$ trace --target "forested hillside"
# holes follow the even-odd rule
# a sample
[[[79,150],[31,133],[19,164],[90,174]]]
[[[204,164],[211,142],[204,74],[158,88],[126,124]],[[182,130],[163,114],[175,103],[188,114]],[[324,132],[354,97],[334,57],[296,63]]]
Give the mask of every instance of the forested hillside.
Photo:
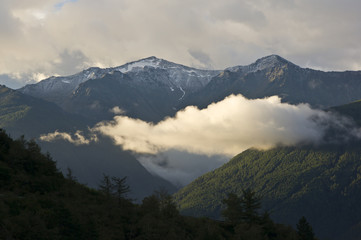
[[[352,239],[351,235],[356,234],[355,239],[360,239],[361,235],[357,235],[355,226],[361,224],[361,207],[359,203],[361,196],[361,151],[358,143],[346,146],[333,145],[318,147],[311,146],[297,147],[282,147],[266,151],[251,149],[236,156],[223,166],[209,173],[202,176],[175,194],[175,198],[180,206],[181,212],[187,214],[195,216],[207,216],[220,219],[221,215],[222,200],[230,193],[240,194],[243,189],[252,188],[263,197],[264,209],[269,210],[274,220],[283,223],[294,224],[299,217],[303,215],[307,217],[319,236],[339,240],[341,235],[348,234],[346,239]]]
[[[259,212],[258,205],[253,208],[254,212],[248,218],[243,209],[234,212],[242,218],[233,218],[225,212],[227,222],[220,222],[204,218],[185,217],[180,215],[176,205],[171,196],[163,190],[158,191],[144,199],[140,205],[134,204],[127,194],[131,189],[127,186],[125,177],[117,176],[112,177],[105,175],[99,186],[100,190],[91,189],[78,183],[69,169],[66,178],[58,171],[50,156],[42,154],[38,145],[33,141],[26,141],[22,138],[13,141],[4,131],[0,131],[0,239],[38,240],[47,239],[87,239],[212,239],[276,239],[281,240],[300,239],[301,233],[308,233],[300,227],[298,232],[287,226],[276,224],[269,218],[268,214]],[[233,205],[225,200],[226,209],[233,210]],[[241,196],[235,204],[241,204],[245,196]],[[302,222],[301,218],[300,224],[307,227],[308,222]],[[253,198],[259,203],[260,199]]]

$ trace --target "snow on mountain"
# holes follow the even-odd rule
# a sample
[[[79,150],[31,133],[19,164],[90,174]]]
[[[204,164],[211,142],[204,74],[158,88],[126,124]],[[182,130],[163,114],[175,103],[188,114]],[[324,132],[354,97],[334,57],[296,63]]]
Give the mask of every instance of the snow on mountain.
[[[134,80],[138,82],[146,79],[151,82],[154,81],[160,81],[167,85],[172,89],[176,88],[180,88],[185,89],[189,91],[194,91],[204,86],[215,76],[220,73],[220,71],[214,70],[202,70],[189,67],[178,64],[173,63],[162,59],[157,58],[153,56],[153,57],[146,58],[138,61],[128,63],[119,67],[113,68],[114,70],[119,71],[123,73],[129,74]]]
[[[151,57],[149,58],[144,59],[137,61],[128,63],[119,67],[116,67],[115,70],[117,70],[123,73],[126,73],[131,71],[144,70],[145,67],[159,68],[160,66],[161,68],[160,64],[162,60],[155,57]]]
[[[131,77],[135,84],[149,85],[156,84],[164,84],[174,91],[174,89],[178,89],[183,92],[193,92],[204,86],[215,76],[220,73],[220,71],[214,70],[203,70],[192,68],[153,57],[149,57],[141,60],[128,63],[118,67],[102,69],[100,68],[90,68],[74,75],[61,77],[51,77],[40,82],[39,83],[27,85],[19,90],[23,93],[34,96],[43,98],[50,101],[61,102],[63,97],[66,97],[73,93],[78,88],[80,84],[91,79],[98,79],[103,77],[107,74],[112,74],[116,71],[126,74]]]
[[[94,68],[90,68],[79,73],[70,76],[60,77],[56,77],[54,76],[39,82],[40,83],[26,85],[25,87],[19,89],[22,93],[37,97],[45,98],[50,101],[60,96],[66,95],[76,90],[79,85],[84,82],[90,79],[100,78],[102,76],[107,73],[107,69]]]
[[[250,73],[251,72],[255,72],[260,71],[278,66],[280,66],[286,64],[290,64],[295,66],[297,66],[285,59],[277,55],[271,55],[259,59],[255,62],[252,64],[245,66],[236,66],[225,69],[232,72],[234,72],[241,71]]]

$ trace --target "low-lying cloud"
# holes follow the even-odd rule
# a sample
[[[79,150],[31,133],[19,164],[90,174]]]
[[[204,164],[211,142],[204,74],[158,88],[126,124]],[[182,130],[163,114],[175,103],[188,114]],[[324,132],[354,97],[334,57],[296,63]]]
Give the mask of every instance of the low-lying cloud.
[[[179,112],[175,117],[166,119],[156,124],[149,123],[138,119],[133,119],[126,116],[115,116],[113,121],[100,123],[94,129],[114,139],[115,144],[121,145],[123,149],[141,153],[154,154],[172,149],[193,153],[209,155],[219,154],[232,156],[252,147],[266,149],[281,145],[294,145],[300,143],[317,143],[321,141],[330,122],[337,122],[342,125],[341,121],[329,113],[312,109],[306,104],[293,105],[282,103],[280,98],[276,96],[260,99],[249,100],[240,95],[232,95],[217,103],[214,103],[201,110],[194,106],[190,106]]]
[[[50,142],[57,140],[62,140],[67,141],[75,145],[87,145],[91,143],[91,142],[95,142],[99,140],[95,134],[90,134],[92,135],[88,137],[84,136],[82,132],[80,131],[76,131],[73,136],[69,133],[56,131],[55,132],[46,134],[40,136],[40,139],[41,141]]]
[[[76,145],[88,144],[98,140],[98,134],[107,136],[113,139],[115,144],[119,145],[122,149],[133,151],[137,159],[148,171],[161,177],[179,186],[186,185],[197,177],[220,166],[233,156],[249,148],[267,149],[277,146],[289,146],[303,144],[344,143],[352,138],[361,139],[361,132],[351,120],[333,113],[312,109],[306,104],[293,105],[286,103],[282,103],[280,98],[276,96],[260,99],[251,100],[239,95],[231,95],[222,101],[209,105],[205,110],[190,106],[179,112],[172,118],[167,118],[156,124],[150,123],[137,119],[133,119],[123,115],[116,115],[113,121],[102,122],[90,129],[88,133],[78,131],[74,134],[65,133],[57,131],[40,137],[40,140],[45,141],[65,140]],[[115,114],[121,114],[124,112],[118,107],[113,108]]]
[[[122,115],[126,113],[127,112],[118,106],[116,106],[109,110],[110,112],[115,114],[116,115]]]

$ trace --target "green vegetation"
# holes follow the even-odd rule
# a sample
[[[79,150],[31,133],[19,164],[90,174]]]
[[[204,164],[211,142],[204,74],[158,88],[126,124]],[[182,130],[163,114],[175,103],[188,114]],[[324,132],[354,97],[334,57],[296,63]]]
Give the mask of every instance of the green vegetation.
[[[288,230],[284,226],[275,224],[270,218],[269,212],[265,212],[261,215],[259,211],[261,207],[261,198],[253,191],[249,189],[245,190],[242,190],[242,196],[240,197],[232,193],[228,194],[228,197],[222,201],[226,208],[222,212],[226,224],[233,229],[233,237],[236,239],[248,239],[257,240],[268,239],[266,240],[277,239],[279,240],[284,239],[290,240],[295,239],[302,239],[302,235],[298,233]],[[292,229],[289,226],[288,229]],[[308,225],[309,228],[312,228]]]
[[[4,87],[0,87],[0,127],[4,127],[10,125],[11,125],[16,121],[20,119],[24,118],[30,109],[29,105],[24,104],[20,105],[17,100],[18,100],[17,93],[14,91],[10,89]]]
[[[37,137],[41,134],[45,134],[55,130],[68,130],[77,127],[81,129],[82,123],[85,119],[64,112],[61,108],[54,104],[46,101],[25,95],[19,92],[0,85],[0,128],[5,129],[13,135],[16,136],[21,136],[22,134],[26,134],[26,136]]]
[[[248,150],[236,156],[223,166],[200,177],[174,195],[182,213],[194,216],[206,216],[217,219],[221,219],[222,200],[227,198],[227,194],[232,193],[242,196],[242,189],[251,188],[261,196],[264,209],[270,211],[272,217],[275,221],[294,225],[301,216],[306,216],[314,228],[317,236],[336,238],[351,231],[351,228],[361,222],[361,206],[358,201],[361,197],[361,150],[358,143],[342,147],[336,145],[319,147],[304,146],[300,147],[281,147],[266,151],[261,151],[253,149]],[[354,239],[361,239],[359,235]]]
[[[255,210],[259,207],[259,200],[254,198],[253,191],[246,192],[242,207],[245,208],[246,224],[241,223],[236,225],[232,223],[215,221],[210,219],[181,216],[174,200],[166,191],[161,190],[143,199],[142,204],[135,204],[127,198],[127,194],[130,190],[126,183],[126,178],[110,177],[105,174],[100,184],[100,190],[98,191],[77,183],[69,168],[65,178],[57,169],[55,164],[48,155],[43,155],[38,145],[33,141],[25,141],[23,137],[17,140],[13,140],[1,129],[0,134],[0,239],[19,239],[23,240],[62,239],[74,240],[109,239],[213,239],[299,239],[295,230],[290,227],[273,223],[268,217],[257,217],[257,221],[250,221],[246,219],[254,219]]]

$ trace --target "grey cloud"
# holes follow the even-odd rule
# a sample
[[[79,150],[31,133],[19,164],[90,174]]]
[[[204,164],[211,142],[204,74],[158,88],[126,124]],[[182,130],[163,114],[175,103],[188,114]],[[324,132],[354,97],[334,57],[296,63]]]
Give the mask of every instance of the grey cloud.
[[[89,60],[82,52],[78,50],[70,51],[66,48],[64,51],[59,54],[59,58],[53,63],[58,75],[67,75],[71,73],[77,72],[87,67],[87,62],[89,62]]]
[[[348,0],[342,2],[334,0],[327,1],[257,0],[235,0],[163,1],[159,0],[149,1],[132,0],[120,1],[107,0],[101,1],[90,0],[73,2],[56,11],[55,5],[62,1],[48,0],[25,1],[15,0],[5,0],[0,2],[0,51],[2,58],[0,62],[0,74],[15,74],[32,76],[34,72],[49,76],[56,74],[72,74],[84,67],[92,66],[109,67],[153,55],[190,66],[197,60],[204,65],[211,64],[217,69],[242,64],[248,64],[260,57],[273,53],[278,54],[299,65],[329,70],[361,69],[361,17],[359,13],[361,2]],[[54,59],[61,60],[54,63]]]
[[[13,78],[5,74],[1,74],[3,75],[0,75],[0,84],[4,85],[10,88],[14,89],[21,88],[19,87],[23,86],[23,81],[22,81],[18,79]]]
[[[208,69],[212,69],[214,68],[212,62],[211,58],[208,55],[201,51],[192,49],[194,50],[188,50],[189,54],[200,63],[202,68]]]
[[[228,159],[227,157],[219,155],[213,156],[209,156],[196,154],[192,154],[185,152],[174,150],[170,150],[154,155],[138,155],[137,158],[140,163],[150,172],[163,178],[171,182],[175,185],[181,187],[186,185],[192,181],[199,176],[213,170],[218,167],[225,163]]]
[[[256,28],[264,26],[267,24],[266,19],[264,13],[246,1],[230,0],[222,2],[216,6],[214,8],[212,12],[213,16],[221,20],[227,20],[245,24],[249,25]]]

